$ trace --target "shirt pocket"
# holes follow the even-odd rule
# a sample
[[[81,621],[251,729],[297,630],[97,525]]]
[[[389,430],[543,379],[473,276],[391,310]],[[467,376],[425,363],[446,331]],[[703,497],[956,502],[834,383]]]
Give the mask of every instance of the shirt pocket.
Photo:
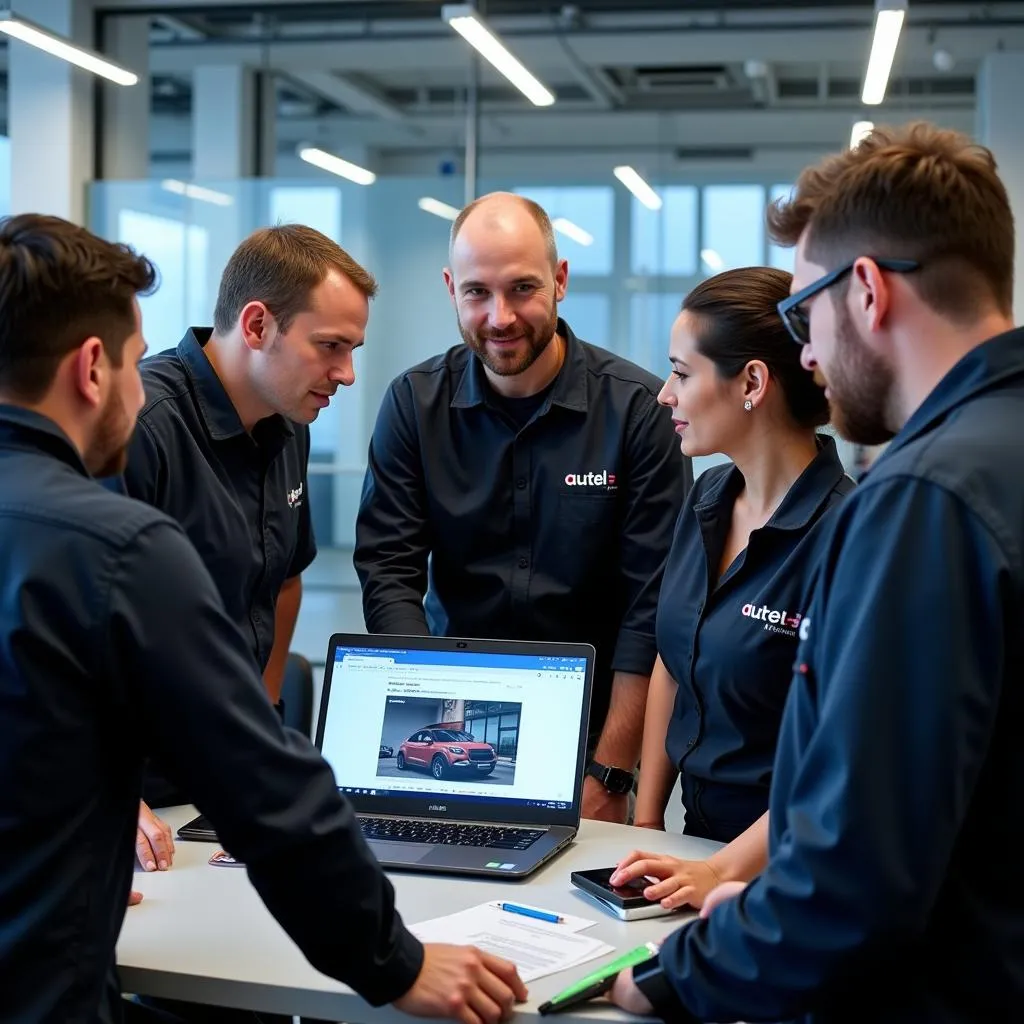
[[[617,527],[617,501],[614,493],[600,495],[562,495],[559,504],[559,520],[565,528],[578,527],[599,528],[609,533]]]

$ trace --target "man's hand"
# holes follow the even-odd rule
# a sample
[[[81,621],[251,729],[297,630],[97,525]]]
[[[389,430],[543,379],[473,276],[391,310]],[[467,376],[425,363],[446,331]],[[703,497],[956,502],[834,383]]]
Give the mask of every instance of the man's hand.
[[[608,996],[611,1001],[625,1011],[640,1016],[648,1016],[654,1013],[653,1007],[633,981],[631,968],[620,971]]]
[[[595,778],[589,776],[584,780],[582,800],[582,818],[625,824],[628,816],[628,794],[612,794]]]
[[[419,975],[410,990],[393,1004],[400,1010],[413,1016],[456,1020],[465,1024],[497,1024],[512,1017],[514,1003],[527,999],[527,992],[514,965],[470,946],[427,944],[424,948],[424,961]]]
[[[131,890],[128,899],[128,906],[130,907],[135,906],[142,902],[143,898],[144,898],[142,893],[134,890]]]
[[[645,888],[643,896],[652,902],[657,901],[666,909],[677,909],[686,905],[698,909],[702,907],[709,893],[722,884],[721,880],[707,862],[684,860],[661,854],[633,851],[619,863],[609,881],[612,885],[620,886],[636,879],[649,877],[661,880]]]
[[[140,801],[139,815],[136,842],[136,853],[139,863],[145,871],[166,870],[173,864],[174,844],[170,827],[160,819],[156,817],[144,801]]]

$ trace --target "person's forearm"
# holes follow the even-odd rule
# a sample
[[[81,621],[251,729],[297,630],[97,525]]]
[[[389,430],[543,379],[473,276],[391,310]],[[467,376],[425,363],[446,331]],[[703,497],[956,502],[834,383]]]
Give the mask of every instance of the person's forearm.
[[[749,882],[764,870],[768,860],[769,812],[766,811],[762,816],[732,841],[709,857],[707,863],[720,881],[738,881]]]
[[[616,671],[613,680],[609,710],[594,755],[595,760],[606,765],[633,770],[639,758],[643,732],[644,717],[650,677]]]
[[[652,673],[647,698],[640,764],[640,773],[634,817],[635,825],[646,827],[664,827],[664,811],[679,771],[668,756],[665,746],[667,730],[673,709],[677,686],[659,657]]]
[[[301,601],[302,589],[301,576],[295,576],[285,581],[280,590],[275,608],[275,624],[274,641],[269,660],[263,674],[264,684],[272,703],[277,704],[280,700],[288,654],[293,636]]]

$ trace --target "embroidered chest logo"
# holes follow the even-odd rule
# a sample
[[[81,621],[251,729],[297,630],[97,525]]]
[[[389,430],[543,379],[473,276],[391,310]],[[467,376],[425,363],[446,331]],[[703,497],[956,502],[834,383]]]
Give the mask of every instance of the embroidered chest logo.
[[[765,631],[796,638],[804,615],[798,612],[791,612],[784,609],[780,610],[772,609],[765,605],[758,606],[754,604],[748,603],[743,605],[741,613],[743,616],[763,623]]]
[[[568,473],[564,479],[565,484],[570,487],[581,487],[594,488],[603,487],[609,490],[617,490],[616,473],[604,470],[599,472],[579,473]]]
[[[300,483],[298,487],[287,491],[287,502],[289,508],[294,509],[302,505],[304,489],[303,483]]]

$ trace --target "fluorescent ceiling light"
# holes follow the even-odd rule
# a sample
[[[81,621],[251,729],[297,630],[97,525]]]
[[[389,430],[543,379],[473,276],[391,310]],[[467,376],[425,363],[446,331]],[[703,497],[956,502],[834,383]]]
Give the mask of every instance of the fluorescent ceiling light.
[[[555,101],[555,96],[532,74],[525,67],[486,26],[471,4],[450,4],[443,7],[441,17],[536,106],[551,106]]]
[[[874,35],[862,91],[862,102],[867,105],[877,105],[883,102],[900,34],[907,10],[906,0],[876,0]]]
[[[581,245],[588,246],[592,244],[594,240],[593,236],[584,229],[566,218],[562,217],[557,217],[552,222],[552,227],[557,231]]]
[[[700,253],[701,259],[708,268],[714,272],[717,273],[723,270],[725,265],[723,258],[716,250],[708,248],[703,248]]]
[[[369,170],[335,155],[313,146],[300,146],[297,151],[300,158],[310,164],[362,185],[369,185],[375,182],[376,174]]]
[[[860,143],[874,128],[874,122],[863,120],[854,123],[852,127],[849,148],[856,148]]]
[[[419,209],[439,217],[452,221],[456,220],[461,210],[457,208],[431,197],[423,197],[419,199],[417,204]]]
[[[662,205],[662,199],[654,190],[638,173],[633,167],[626,165],[615,167],[613,172],[616,178],[642,203],[651,210],[659,210]]]
[[[124,67],[90,50],[71,43],[64,38],[45,29],[24,18],[9,11],[0,11],[0,31],[81,68],[123,86],[135,85],[138,81],[138,75]]]
[[[164,179],[161,183],[161,187],[166,191],[192,199],[206,202],[221,206],[229,206],[233,204],[233,197],[228,194],[201,186],[175,179]]]

